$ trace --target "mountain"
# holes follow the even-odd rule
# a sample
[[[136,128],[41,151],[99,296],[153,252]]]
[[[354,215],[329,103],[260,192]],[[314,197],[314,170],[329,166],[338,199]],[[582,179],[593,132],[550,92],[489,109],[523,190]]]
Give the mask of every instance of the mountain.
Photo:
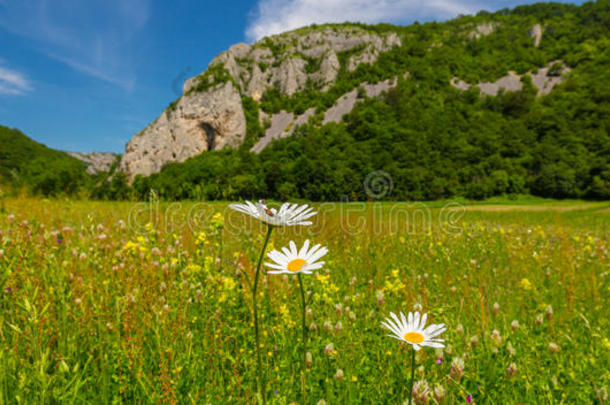
[[[216,57],[205,71],[185,82],[182,97],[170,104],[159,118],[129,141],[119,166],[142,197],[153,187],[165,198],[230,199],[242,197],[306,198],[316,200],[385,198],[400,199],[432,199],[462,195],[476,199],[498,194],[528,193],[549,197],[610,198],[610,1],[603,0],[579,5],[544,3],[462,17],[443,23],[414,24],[409,26],[346,24],[313,26],[270,37],[251,45],[237,44]],[[391,193],[373,194],[366,184],[369,173],[381,173],[391,185]]]
[[[85,187],[89,180],[86,174],[86,164],[64,152],[51,149],[44,145],[34,141],[16,129],[0,126],[0,184],[18,188],[25,187],[35,194],[51,195],[66,194],[73,194]]]
[[[104,152],[94,152],[90,153],[74,152],[65,152],[69,155],[85,163],[87,167],[86,172],[91,175],[112,171],[115,164],[120,160],[120,156],[114,153]]]
[[[216,57],[205,72],[186,81],[183,87],[183,96],[172,104],[159,118],[131,140],[127,147],[120,167],[131,176],[138,174],[148,175],[159,171],[164,164],[176,161],[180,162],[205,151],[238,146],[244,142],[246,135],[246,119],[243,98],[249,97],[258,103],[268,91],[275,91],[284,96],[291,96],[298,92],[315,90],[323,92],[333,85],[342,67],[338,55],[354,54],[345,59],[345,69],[352,72],[361,63],[373,63],[379,54],[402,44],[399,36],[393,32],[377,34],[356,26],[338,26],[301,30],[266,39],[251,46],[243,43],[237,44]],[[269,116],[273,124],[278,116]],[[307,122],[305,116],[299,122]]]

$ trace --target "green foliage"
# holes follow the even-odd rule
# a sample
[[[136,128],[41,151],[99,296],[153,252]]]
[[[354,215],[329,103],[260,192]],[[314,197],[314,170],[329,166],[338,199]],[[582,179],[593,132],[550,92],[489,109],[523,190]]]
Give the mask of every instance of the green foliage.
[[[257,103],[252,98],[248,97],[242,96],[242,105],[246,120],[246,137],[239,149],[249,150],[264,134],[264,131],[259,119],[259,109]]]
[[[222,83],[231,82],[235,85],[234,79],[221,63],[217,63],[208,67],[208,68],[202,75],[198,76],[197,84],[188,90],[187,95],[194,93],[201,92],[205,91],[217,85]]]
[[[178,165],[172,165],[146,181],[149,186],[159,190],[165,199],[190,198],[222,199],[242,197],[303,198],[312,200],[369,199],[363,184],[369,172],[382,169],[392,177],[395,188],[383,198],[415,200],[445,198],[458,195],[476,199],[525,193],[558,198],[608,198],[610,155],[610,60],[608,32],[609,1],[580,6],[550,4],[461,18],[444,24],[435,23],[393,28],[404,38],[403,45],[381,55],[373,65],[363,64],[351,72],[346,69],[348,58],[363,50],[357,49],[340,54],[341,70],[333,87],[323,94],[311,86],[289,98],[275,88],[267,90],[259,107],[272,114],[282,109],[299,114],[312,107],[323,113],[340,96],[366,82],[375,82],[411,73],[380,99],[368,99],[360,92],[363,99],[341,124],[304,125],[290,138],[275,141],[258,156],[246,152],[263,132],[258,120],[256,103],[244,97],[248,129],[247,141],[239,151],[210,152]],[[456,76],[473,83],[496,80],[510,69],[524,75],[522,91],[501,92],[495,97],[480,97],[476,89],[460,92],[449,85],[450,78]],[[539,97],[528,73],[556,60],[565,60],[572,68],[566,82],[544,97]],[[528,32],[535,22],[545,26],[541,47],[535,48]],[[476,39],[470,37],[476,25],[491,22],[496,29],[492,34]],[[263,43],[277,53],[282,53],[279,42],[268,39]],[[554,62],[550,69],[551,75],[557,75],[562,65]]]
[[[30,139],[18,130],[0,126],[0,183],[4,183],[16,188],[24,187],[33,193],[47,196],[68,195],[73,195],[88,185],[89,178],[85,171],[85,164],[63,152],[53,150]]]
[[[33,192],[45,194],[74,193],[81,187],[89,187],[92,196],[103,199],[146,198],[152,187],[165,199],[305,198],[312,200],[370,200],[364,184],[369,173],[382,170],[392,177],[393,189],[383,199],[428,200],[460,196],[475,199],[530,193],[542,197],[610,199],[610,44],[608,29],[610,18],[610,2],[606,0],[581,5],[539,4],[463,17],[444,23],[415,24],[408,26],[346,24],[308,27],[302,31],[360,29],[381,33],[394,32],[402,38],[402,45],[380,55],[374,64],[362,64],[352,71],[346,69],[349,59],[365,49],[361,47],[337,54],[341,65],[333,87],[322,93],[313,82],[290,97],[273,88],[266,91],[260,103],[242,95],[247,131],[243,144],[236,150],[210,151],[179,164],[171,164],[149,178],[137,177],[130,187],[123,175],[103,174],[88,185],[79,162],[57,162],[50,166],[42,159],[13,158],[0,165],[0,173],[6,181],[26,183]],[[248,151],[265,132],[259,121],[259,109],[272,114],[284,109],[299,115],[311,107],[317,109],[314,121],[295,130],[294,136],[274,141],[258,156]],[[341,95],[358,88],[359,102],[342,123],[321,126],[321,116]],[[562,60],[572,69],[563,82],[549,94],[539,98],[529,73],[550,65],[550,76],[559,75],[563,66]],[[502,91],[495,97],[480,96],[475,84],[497,80],[511,70],[523,75],[521,91]],[[189,92],[203,91],[219,83],[234,80],[221,64],[211,66]],[[293,37],[281,35],[254,45],[269,48],[279,64],[287,50],[295,46]],[[398,77],[398,85],[377,99],[369,99],[361,87],[364,82],[373,83]],[[529,32],[534,23],[544,26],[542,42],[535,48]],[[469,91],[458,91],[448,84],[453,76],[474,84]],[[480,24],[492,24],[494,32],[476,39],[472,34]],[[306,59],[308,72],[318,71],[320,59]],[[28,167],[12,168],[15,162],[29,162]],[[263,71],[269,66],[258,64]]]
[[[308,236],[328,249],[325,267],[302,277],[308,296],[308,337],[307,404],[403,404],[408,398],[410,346],[388,337],[381,323],[392,312],[419,310],[428,314],[427,325],[445,323],[444,350],[423,347],[417,354],[417,380],[425,380],[438,394],[426,404],[466,404],[468,395],[474,404],[603,404],[610,382],[610,313],[608,305],[610,237],[609,203],[545,202],[528,200],[506,206],[472,205],[466,215],[448,215],[443,203],[316,204],[313,228],[286,227],[271,234],[273,249],[281,249],[294,239],[299,246]],[[256,381],[261,372],[266,373],[268,405],[284,405],[300,401],[299,366],[301,359],[299,286],[295,276],[261,274],[258,290],[262,368],[257,366],[252,328],[251,284],[248,276],[256,266],[266,227],[221,203],[158,203],[154,198],[147,204],[6,198],[6,215],[0,215],[0,309],[2,348],[0,355],[1,404],[262,404],[256,397]],[[247,174],[234,184],[250,190],[252,179]],[[282,183],[281,188],[291,194],[299,186]]]
[[[607,129],[610,125],[610,54],[605,52],[575,66],[565,82],[545,97],[537,97],[529,76],[524,76],[522,91],[501,92],[495,97],[480,97],[477,90],[462,92],[448,86],[448,75],[438,74],[443,66],[431,63],[412,66],[410,77],[378,99],[365,99],[339,124],[301,126],[292,137],[273,142],[259,155],[233,151],[213,152],[205,154],[151,177],[149,184],[167,198],[196,198],[197,194],[177,190],[187,187],[214,188],[204,197],[218,199],[246,196],[239,193],[234,177],[247,175],[261,179],[247,192],[247,197],[298,198],[314,200],[369,199],[363,184],[369,172],[382,169],[392,177],[394,186],[391,194],[384,195],[384,199],[429,200],[459,195],[474,199],[483,199],[494,195],[530,193],[546,197],[603,199],[609,196],[610,138]],[[276,109],[287,106],[274,90],[267,94],[277,94],[264,100]],[[190,174],[182,181],[175,181],[176,176],[196,172],[204,166],[209,172],[208,176],[194,177]],[[588,38],[600,48],[607,39]],[[393,63],[382,57],[379,62],[391,68]],[[441,66],[433,71],[429,66]],[[438,57],[432,52],[430,58]]]
[[[168,107],[167,106],[166,112],[170,113],[174,111],[177,107],[178,104],[181,99],[181,97],[179,97],[179,98],[171,102]]]

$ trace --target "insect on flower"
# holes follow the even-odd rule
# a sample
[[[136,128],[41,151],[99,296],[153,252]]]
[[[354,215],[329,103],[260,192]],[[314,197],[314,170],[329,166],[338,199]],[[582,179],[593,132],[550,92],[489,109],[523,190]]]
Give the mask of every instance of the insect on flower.
[[[255,204],[249,201],[242,203],[230,204],[229,207],[236,211],[243,213],[272,226],[285,226],[308,225],[313,223],[307,220],[318,213],[306,204],[303,205],[286,203],[282,204],[279,210],[267,207],[266,202],[262,200]]]

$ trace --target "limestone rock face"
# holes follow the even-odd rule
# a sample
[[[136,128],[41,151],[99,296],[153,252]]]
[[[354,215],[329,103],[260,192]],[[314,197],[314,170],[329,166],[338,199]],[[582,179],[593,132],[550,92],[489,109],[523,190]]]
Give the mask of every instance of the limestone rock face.
[[[304,87],[307,80],[307,75],[305,71],[306,62],[302,59],[297,57],[293,58],[288,58],[283,61],[278,69],[274,71],[270,81],[275,84],[280,90],[280,92],[289,96],[295,93],[299,90]]]
[[[102,172],[109,171],[112,165],[117,161],[118,155],[111,153],[96,152],[88,153],[70,152],[66,152],[71,156],[84,162],[87,166],[86,173],[93,175]]]
[[[491,34],[495,31],[496,27],[496,24],[492,22],[486,22],[488,23],[483,23],[478,25],[469,33],[469,37],[475,39],[479,39],[483,37]]]
[[[360,63],[374,63],[380,54],[402,44],[401,38],[396,33],[375,34],[363,29],[354,27],[338,29],[328,27],[301,34],[297,30],[265,39],[253,45],[237,44],[220,54],[211,62],[210,66],[221,64],[236,82],[242,94],[259,100],[269,88],[276,87],[282,94],[291,95],[304,89],[309,81],[321,91],[325,91],[335,81],[340,65],[337,53],[355,50],[355,54],[351,56],[347,66],[348,70],[355,70]],[[187,81],[184,88],[187,92],[203,78],[205,72],[198,77]]]
[[[529,34],[534,40],[534,46],[538,48],[541,41],[543,33],[542,27],[540,24],[536,24],[530,29]]]
[[[129,142],[120,164],[120,169],[128,174],[131,179],[139,174],[146,176],[161,170],[162,166],[171,162],[181,162],[204,151],[239,145],[244,139],[246,131],[245,116],[242,107],[240,93],[230,81],[213,86],[208,91],[191,93],[181,97],[174,110],[167,110],[154,122]]]
[[[536,72],[530,73],[533,85],[538,89],[537,96],[542,96],[547,94],[551,91],[553,87],[563,82],[563,75],[569,72],[570,68],[560,61],[554,61],[549,63],[546,67],[541,68]],[[496,96],[500,90],[509,91],[518,91],[522,89],[521,77],[514,72],[509,71],[507,75],[494,82],[482,82],[478,84],[479,89],[482,94],[492,96]],[[451,79],[450,84],[456,89],[464,91],[470,88],[471,85],[455,77]]]
[[[353,53],[347,62],[346,69],[355,70],[359,64],[375,62],[381,53],[401,44],[401,38],[395,33],[378,34],[358,27],[322,27],[303,32],[298,30],[264,39],[252,45],[241,43],[235,44],[212,60],[207,70],[197,76],[184,81],[182,97],[151,124],[129,141],[119,167],[126,173],[131,181],[138,174],[146,176],[159,171],[165,165],[172,162],[180,162],[206,151],[241,145],[246,133],[245,115],[242,104],[242,97],[250,97],[258,102],[269,89],[273,88],[285,95],[290,96],[310,86],[321,92],[328,90],[334,83],[341,67],[338,53],[348,51]],[[271,118],[272,128],[255,148],[259,152],[272,140],[292,134],[295,125],[305,123],[313,113],[313,108],[300,116],[284,113]]]

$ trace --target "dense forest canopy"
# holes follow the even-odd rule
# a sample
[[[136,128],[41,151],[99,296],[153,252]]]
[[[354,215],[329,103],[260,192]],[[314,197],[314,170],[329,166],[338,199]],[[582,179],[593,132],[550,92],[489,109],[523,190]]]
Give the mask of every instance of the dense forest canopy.
[[[34,194],[39,194],[51,196],[56,195],[70,195],[86,188],[90,180],[85,171],[85,164],[63,152],[54,150],[32,140],[16,129],[0,126],[0,183],[15,188],[25,187]]]
[[[145,198],[152,188],[164,199],[304,198],[317,201],[349,199],[364,200],[368,198],[363,184],[368,173],[381,170],[391,176],[394,186],[391,194],[383,198],[401,200],[425,200],[462,196],[479,199],[496,195],[531,194],[544,197],[610,199],[610,1],[604,0],[580,5],[542,3],[460,18],[444,23],[415,24],[403,27],[384,24],[373,26],[359,25],[370,30],[396,32],[403,37],[402,45],[380,55],[376,63],[348,71],[345,66],[348,55],[338,55],[342,65],[335,84],[326,93],[310,88],[288,97],[272,90],[266,92],[260,103],[243,96],[247,125],[247,138],[241,148],[207,152],[181,163],[168,164],[162,171],[147,178],[137,177],[131,186],[120,173],[87,182],[90,194],[96,198]],[[265,132],[258,119],[260,110],[270,113],[285,110],[300,113],[314,106],[317,112],[308,124],[298,127],[293,136],[273,142],[257,156],[248,150]],[[323,113],[341,96],[365,82],[373,83],[398,77],[398,85],[377,98],[368,98],[364,92],[359,92],[361,102],[339,123],[322,124]],[[560,60],[571,69],[563,83],[540,98],[529,74]],[[523,89],[514,92],[502,91],[496,96],[482,96],[476,86],[480,82],[497,80],[509,71],[522,75]],[[480,24],[494,24],[494,33],[476,39],[463,34]],[[529,30],[536,24],[543,26],[543,37],[538,47],[534,46]],[[450,82],[455,76],[473,85],[466,91],[455,89]],[[58,188],[69,192],[71,187],[64,185]],[[82,184],[75,173],[74,184]],[[38,192],[47,192],[35,185]]]

